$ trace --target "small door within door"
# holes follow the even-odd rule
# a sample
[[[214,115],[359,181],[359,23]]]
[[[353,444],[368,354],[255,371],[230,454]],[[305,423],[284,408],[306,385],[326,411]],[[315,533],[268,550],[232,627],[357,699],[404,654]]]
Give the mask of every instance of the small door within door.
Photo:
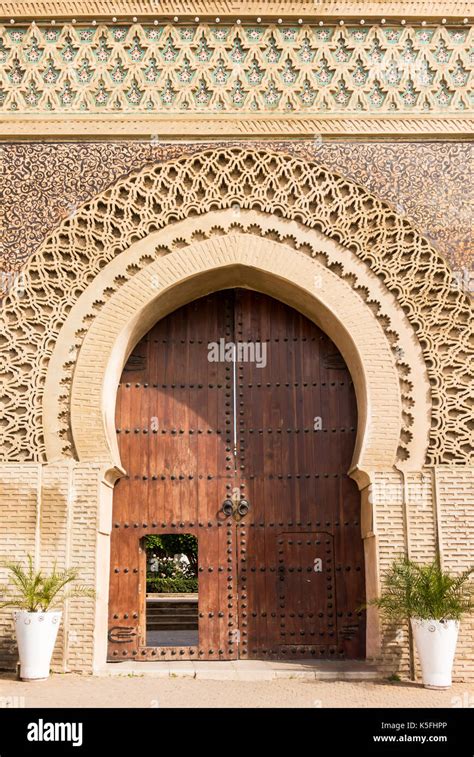
[[[321,648],[337,646],[337,617],[335,607],[335,571],[333,549],[333,538],[331,534],[322,532],[295,531],[282,533],[277,538],[278,568],[278,605],[281,610],[278,636],[276,640],[281,652],[292,653],[294,649],[309,648],[309,657],[314,646]]]

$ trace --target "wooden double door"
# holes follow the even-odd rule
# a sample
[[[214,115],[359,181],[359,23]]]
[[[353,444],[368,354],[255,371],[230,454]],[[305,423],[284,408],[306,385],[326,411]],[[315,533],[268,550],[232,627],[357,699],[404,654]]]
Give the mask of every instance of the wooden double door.
[[[360,502],[357,487],[348,475],[357,429],[357,408],[350,374],[334,343],[311,321],[281,302],[250,290],[223,290],[188,304],[157,323],[134,349],[124,369],[118,391],[116,420],[119,448],[126,475],[116,483],[113,506],[109,616],[109,659],[227,659],[363,658],[365,654],[365,613],[358,611],[365,595],[363,548],[360,524]],[[146,568],[143,538],[146,534],[191,533],[198,538],[199,574],[199,644],[191,647],[151,647],[146,645]]]

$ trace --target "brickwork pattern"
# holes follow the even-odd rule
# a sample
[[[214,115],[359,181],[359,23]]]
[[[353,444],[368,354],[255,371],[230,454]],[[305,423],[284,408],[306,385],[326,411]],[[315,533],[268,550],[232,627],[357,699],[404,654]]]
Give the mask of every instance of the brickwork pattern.
[[[389,570],[394,559],[406,552],[406,536],[405,517],[403,499],[403,486],[401,473],[394,470],[375,473],[371,493],[373,510],[374,530],[377,540],[378,567],[380,581],[382,585],[384,573]],[[409,675],[410,667],[408,626],[394,628],[381,619],[381,668],[386,675]]]
[[[41,567],[45,572],[50,571],[55,563],[59,571],[69,567],[68,542],[70,526],[69,519],[69,501],[71,486],[69,474],[70,465],[66,464],[59,466],[43,466],[42,471],[42,482],[40,496],[40,520],[39,527],[40,535],[39,555]],[[64,636],[64,621],[60,626],[52,662],[55,669],[63,670]]]
[[[98,465],[79,465],[74,466],[72,485],[73,489],[71,508],[70,563],[80,568],[81,583],[95,588],[97,581],[96,569],[97,559],[97,541],[99,510],[98,499],[100,469]],[[94,649],[95,602],[89,598],[78,598],[70,601],[68,634],[67,665],[69,670],[91,669]],[[101,601],[105,602],[105,597],[101,596]]]
[[[436,469],[437,491],[439,506],[441,537],[441,554],[444,567],[456,573],[461,573],[474,565],[474,469],[467,467],[463,469],[445,466]],[[459,650],[455,662],[455,673],[457,677],[467,680],[474,680],[474,615],[460,623]],[[466,650],[465,654],[460,650]]]
[[[428,562],[435,558],[436,553],[437,537],[434,497],[432,476],[432,472],[428,469],[420,473],[406,473],[405,492],[407,502],[408,538],[408,551],[412,559],[418,562]]]
[[[13,465],[0,465],[0,558],[25,563],[26,555],[31,553],[37,566],[48,573],[56,562],[57,570],[78,567],[80,583],[94,588],[96,581],[96,549],[98,509],[98,466],[91,465],[84,467],[65,462],[54,465],[28,463]],[[91,671],[94,641],[94,601],[87,598],[69,600],[63,608],[63,621],[60,627],[51,666],[55,671],[80,670]],[[12,668],[16,664],[17,653],[12,616],[13,609],[0,611],[0,668]],[[3,568],[0,574],[0,584],[6,583],[7,573]]]
[[[0,561],[24,562],[27,554],[36,555],[39,490],[41,483],[41,466],[35,463],[0,465]],[[14,609],[6,608],[0,612],[0,667],[11,666],[16,657],[16,643],[14,634],[13,613]],[[0,587],[6,583],[8,574],[4,568],[0,566]]]
[[[391,474],[376,474],[375,479],[373,497],[374,514],[378,539],[378,560],[381,580],[397,555],[407,554],[418,563],[427,563],[434,559],[438,544],[443,567],[456,575],[473,566],[474,542],[474,470],[460,466],[438,466],[407,475],[405,491],[402,474],[395,472]],[[410,676],[410,662],[408,640],[408,628],[396,630],[384,624],[382,628],[381,668],[387,675]],[[454,680],[463,681],[474,680],[474,616],[466,616],[461,623],[459,638],[453,673]],[[420,664],[414,647],[414,661],[417,680],[421,677]]]

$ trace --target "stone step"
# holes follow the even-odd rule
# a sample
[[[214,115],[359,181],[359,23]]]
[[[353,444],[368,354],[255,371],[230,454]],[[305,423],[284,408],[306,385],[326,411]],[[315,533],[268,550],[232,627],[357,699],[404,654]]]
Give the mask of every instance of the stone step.
[[[198,612],[198,605],[165,604],[157,604],[155,605],[147,603],[147,612],[151,613],[172,612]]]
[[[370,681],[379,680],[383,677],[375,664],[365,661],[315,661],[311,659],[291,662],[279,661],[239,660],[235,661],[181,661],[151,662],[125,661],[106,663],[96,675],[124,675],[131,674],[154,677],[189,677],[198,679],[219,680],[264,681],[283,679],[297,679],[311,681]]]
[[[151,602],[147,601],[147,612],[157,612],[162,610],[173,611],[186,610],[193,611],[197,612],[198,608],[197,603],[187,602],[180,603],[178,602]]]
[[[170,623],[165,623],[155,624],[157,623],[147,624],[146,631],[151,631],[198,631],[198,626],[197,622],[195,623],[188,622],[180,623],[172,622]]]
[[[147,603],[146,608],[147,612],[146,625],[147,631],[191,631],[198,630],[198,605],[197,600],[191,599],[186,599],[180,600],[174,596],[173,599],[159,598],[151,600],[147,598]]]

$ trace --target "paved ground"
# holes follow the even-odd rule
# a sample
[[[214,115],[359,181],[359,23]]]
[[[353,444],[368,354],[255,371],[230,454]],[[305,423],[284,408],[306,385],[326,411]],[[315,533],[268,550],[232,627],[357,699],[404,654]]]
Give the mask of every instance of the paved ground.
[[[279,679],[271,681],[221,681],[186,678],[114,677],[95,677],[72,674],[54,675],[46,682],[24,683],[17,680],[11,674],[0,674],[0,706],[49,707],[61,706],[68,707],[191,707],[236,707],[240,708],[283,707],[305,708],[324,707],[356,708],[367,707],[432,707],[474,706],[474,685],[456,683],[449,691],[430,691],[410,682],[392,683],[387,681],[361,682],[344,681],[328,682],[291,679]]]

